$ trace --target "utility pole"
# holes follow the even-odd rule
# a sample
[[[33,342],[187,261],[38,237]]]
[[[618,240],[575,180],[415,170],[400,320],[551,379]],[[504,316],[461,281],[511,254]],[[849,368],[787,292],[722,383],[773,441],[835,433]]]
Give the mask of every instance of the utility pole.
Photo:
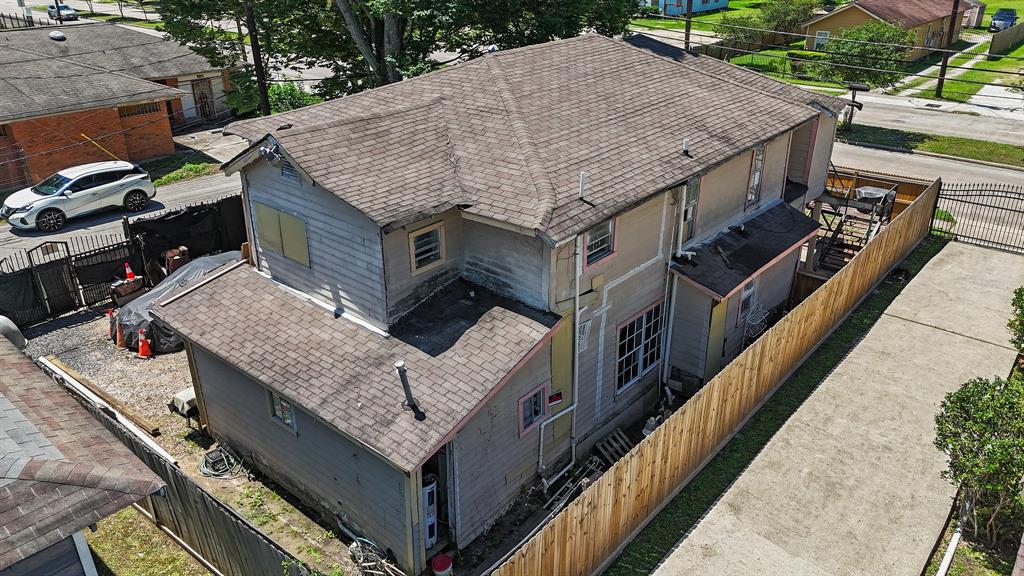
[[[55,4],[57,20],[59,24],[63,25],[63,20],[61,10],[61,5],[60,0],[55,0]]]
[[[684,45],[687,52],[691,50],[690,38],[691,34],[691,24],[693,4],[693,0],[687,0],[686,8],[685,29],[685,36]]]
[[[271,114],[268,92],[268,87],[258,35],[258,31],[251,0],[247,0],[244,5],[246,20],[246,27],[248,32],[253,58],[258,88],[260,110],[262,115],[267,116]]]
[[[960,0],[954,0],[948,30],[943,40],[947,45],[946,49],[952,45],[957,24],[957,19],[959,10]],[[937,98],[942,98],[942,93],[950,56],[950,54],[947,50],[943,55],[940,70],[940,75],[937,82],[935,93]]]

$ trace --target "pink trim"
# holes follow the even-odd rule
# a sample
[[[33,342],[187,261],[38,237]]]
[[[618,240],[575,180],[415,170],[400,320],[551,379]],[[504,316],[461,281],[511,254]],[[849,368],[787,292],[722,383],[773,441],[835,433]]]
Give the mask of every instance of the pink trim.
[[[761,274],[767,269],[771,267],[799,248],[813,237],[819,232],[815,230],[802,239],[795,243],[789,248],[771,260],[749,276],[722,298],[724,299],[729,298],[742,288],[744,285]]]
[[[518,400],[518,419],[519,437],[521,438],[536,429],[544,421],[547,414],[547,402],[548,382],[544,382],[530,391]],[[541,416],[535,420],[528,428],[523,428],[523,410],[524,404],[539,392],[542,393],[541,411]]]
[[[587,264],[587,246],[589,243],[589,230],[584,233],[583,246],[584,251],[583,258],[583,272],[586,272],[613,259],[619,252],[618,248],[619,232],[619,216],[617,215],[609,219],[613,221],[612,246],[612,252],[592,264]]]
[[[514,375],[541,349],[550,342],[554,335],[561,330],[568,317],[563,317],[536,343],[524,357],[517,362],[495,387],[490,391],[475,405],[473,409],[457,422],[455,426],[428,451],[426,456],[417,463],[416,467],[420,467],[442,446],[451,440],[464,426],[472,417],[476,415],[489,400],[493,398]]]
[[[721,295],[698,283],[692,279],[677,271],[673,270],[673,273],[694,287],[705,293],[707,295],[716,300],[724,300],[726,297]]]
[[[813,119],[812,123],[811,134],[809,139],[807,156],[805,164],[804,175],[805,181],[810,182],[810,174],[816,141],[817,134],[820,120],[820,115]]]

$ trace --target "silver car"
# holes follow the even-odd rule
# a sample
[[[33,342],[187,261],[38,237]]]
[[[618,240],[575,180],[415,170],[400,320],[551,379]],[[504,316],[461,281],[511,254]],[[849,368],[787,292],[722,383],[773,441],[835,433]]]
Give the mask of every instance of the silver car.
[[[136,164],[123,161],[110,161],[86,164],[59,171],[36,185],[11,194],[0,209],[0,217],[6,218],[13,227],[21,229],[37,229],[43,232],[53,232],[61,229],[69,218],[109,208],[121,208],[130,212],[141,212],[156,192],[148,173]]]
[[[78,13],[72,8],[65,4],[59,4],[59,16],[58,13],[58,6],[54,5],[49,5],[47,9],[48,17],[54,20],[61,20],[65,21],[72,20],[78,20]]]

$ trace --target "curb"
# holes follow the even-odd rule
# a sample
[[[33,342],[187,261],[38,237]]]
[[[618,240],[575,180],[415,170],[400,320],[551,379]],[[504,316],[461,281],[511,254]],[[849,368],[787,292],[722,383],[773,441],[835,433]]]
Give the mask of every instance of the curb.
[[[1024,172],[1024,167],[1017,166],[994,162],[924,151],[889,146],[876,144],[865,143],[841,139],[837,139],[838,142],[856,146],[887,151],[934,157],[937,158],[972,163],[992,167],[1017,171]]]

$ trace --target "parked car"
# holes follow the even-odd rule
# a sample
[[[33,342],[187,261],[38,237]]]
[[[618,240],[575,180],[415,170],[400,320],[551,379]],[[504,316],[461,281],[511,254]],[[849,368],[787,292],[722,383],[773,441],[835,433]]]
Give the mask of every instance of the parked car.
[[[76,11],[68,5],[60,4],[59,7],[59,16],[58,13],[58,9],[57,5],[49,5],[47,9],[48,17],[54,20],[61,20],[65,21],[72,20],[78,20],[78,15]]]
[[[1016,10],[1011,8],[1000,8],[993,15],[988,30],[991,32],[998,32],[1014,26],[1016,23],[1018,18]]]
[[[6,218],[13,227],[21,229],[37,229],[44,232],[53,232],[61,229],[69,218],[109,208],[119,207],[131,212],[142,211],[156,192],[148,173],[136,164],[123,161],[107,161],[80,165],[57,172],[34,186],[15,192],[6,199],[0,209],[0,217]]]

